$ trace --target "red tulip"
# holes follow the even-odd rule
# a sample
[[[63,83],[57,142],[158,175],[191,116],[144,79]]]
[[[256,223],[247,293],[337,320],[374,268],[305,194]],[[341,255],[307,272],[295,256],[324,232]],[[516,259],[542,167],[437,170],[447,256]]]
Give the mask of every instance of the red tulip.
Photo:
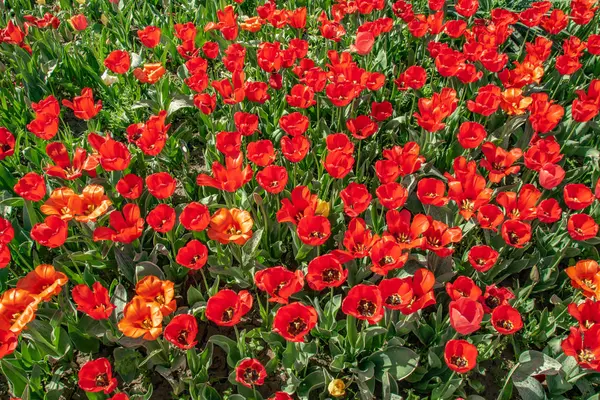
[[[592,217],[586,214],[574,214],[569,217],[567,225],[567,230],[569,234],[573,240],[582,241],[590,239],[596,236],[599,228],[598,225]]]
[[[460,298],[460,299],[450,302],[449,308],[450,322],[451,326],[459,333],[463,335],[468,335],[480,329],[482,320],[484,315],[484,312],[481,304],[475,300],[465,297]]]
[[[102,137],[91,132],[88,136],[88,140],[94,149],[99,153],[100,159],[100,165],[107,171],[122,171],[128,168],[131,158],[131,154],[125,144],[114,140],[109,137]]]
[[[49,215],[42,223],[38,223],[33,226],[30,234],[31,238],[43,246],[51,248],[55,248],[63,245],[67,238],[68,234],[68,224],[58,216],[54,215]]]
[[[145,181],[149,191],[152,195],[158,199],[164,199],[170,197],[175,191],[176,186],[177,182],[169,173],[165,172],[158,172],[150,175],[146,177]]]
[[[401,74],[395,82],[399,90],[408,90],[408,88],[419,89],[424,86],[427,78],[426,72],[424,68],[420,66],[410,66],[406,71]]]
[[[475,368],[478,354],[477,348],[475,346],[464,340],[451,340],[446,343],[444,354],[444,359],[449,368],[454,371],[463,374]]]
[[[87,392],[102,392],[108,394],[115,390],[117,386],[117,379],[112,376],[112,368],[109,362],[106,358],[100,358],[86,362],[79,371],[78,376],[78,383],[81,389]]]
[[[210,213],[207,207],[200,203],[196,202],[192,202],[185,206],[180,215],[179,220],[182,225],[187,229],[193,231],[201,231],[205,229],[210,222]]]
[[[139,206],[130,203],[125,205],[122,212],[114,211],[109,215],[109,221],[111,228],[105,227],[98,227],[94,230],[93,237],[93,241],[108,240],[123,243],[130,243],[140,237],[142,233],[144,224],[144,220],[141,216]]]
[[[482,294],[481,290],[475,283],[471,278],[464,276],[460,276],[452,283],[448,282],[445,287],[448,294],[452,300],[458,300],[462,298],[468,298],[477,301]]]
[[[34,172],[29,172],[21,178],[13,188],[16,194],[27,200],[36,202],[41,200],[45,197],[46,193],[46,186],[43,177],[39,175]]]
[[[350,255],[354,258],[362,258],[368,256],[374,244],[379,241],[379,235],[373,235],[368,228],[365,221],[360,218],[353,218],[349,223],[346,231],[344,235],[343,244]]]
[[[583,302],[578,305],[574,303],[569,304],[568,309],[569,314],[579,322],[579,326],[580,330],[585,332],[597,324],[600,324],[600,302],[594,301],[588,298]]]
[[[269,193],[274,194],[280,193],[285,189],[288,179],[288,174],[286,168],[280,166],[270,165],[265,168],[256,174],[256,179],[259,184],[263,189]]]
[[[270,165],[275,161],[276,157],[276,153],[272,142],[268,139],[264,139],[248,143],[246,149],[246,156],[248,160],[257,165],[262,167],[266,167]]]
[[[370,268],[374,273],[385,276],[392,270],[402,268],[408,259],[408,252],[403,249],[403,247],[394,240],[388,237],[384,237],[376,242],[373,246],[370,252],[370,256],[372,263]]]
[[[146,217],[146,221],[150,227],[157,232],[162,233],[166,233],[172,230],[176,221],[176,217],[175,210],[167,204],[158,204],[155,208],[148,213]]]
[[[281,266],[277,266],[257,271],[254,276],[254,281],[258,289],[269,293],[269,301],[287,305],[290,296],[303,289],[304,283],[304,275],[300,269],[293,272]]]
[[[294,112],[289,114],[283,115],[279,120],[279,126],[288,134],[292,136],[300,136],[304,134],[307,130],[309,126],[309,117],[305,116],[299,112]]]
[[[121,50],[115,50],[106,57],[104,61],[104,65],[110,70],[115,73],[120,74],[126,73],[129,69],[131,63],[131,59],[129,53],[125,51]]]
[[[83,312],[87,315],[96,320],[108,319],[115,308],[114,304],[111,303],[108,291],[100,282],[94,282],[91,290],[86,284],[80,284],[74,287],[72,291],[72,295],[73,299],[77,305],[77,309]]]
[[[421,203],[438,207],[444,206],[448,203],[449,199],[448,197],[444,195],[446,191],[446,186],[443,181],[433,178],[423,178],[418,182],[417,189],[417,196]]]
[[[76,117],[80,119],[87,120],[91,119],[97,115],[102,108],[102,101],[98,100],[95,104],[94,102],[92,89],[88,88],[84,88],[81,92],[81,95],[74,98],[73,101],[65,100],[62,101],[63,106],[72,109]]]
[[[319,246],[325,243],[331,234],[331,226],[329,221],[326,217],[318,215],[306,215],[298,223],[297,230],[298,236],[303,243],[312,246]]]
[[[304,159],[308,153],[310,149],[310,142],[306,137],[302,136],[291,137],[287,136],[282,136],[280,143],[282,153],[287,160],[294,163],[298,163]]]
[[[70,23],[75,30],[80,31],[84,30],[87,28],[88,22],[84,14],[78,14],[73,16],[69,19]]]
[[[576,327],[570,327],[570,334],[563,341],[561,346],[565,354],[566,355],[574,358],[581,367],[596,370],[600,368],[600,324],[596,324],[588,330],[584,332],[580,332]]]
[[[575,210],[581,210],[586,208],[591,205],[594,200],[594,195],[590,189],[586,186],[582,184],[567,184],[563,190],[563,196],[566,204],[570,209]]]
[[[297,302],[280,307],[276,312],[273,322],[273,331],[279,334],[285,339],[290,342],[304,342],[306,335],[317,325],[318,315],[314,308]]]
[[[0,127],[0,160],[4,160],[5,158],[10,156],[14,154],[15,138],[13,134],[4,127]]]
[[[309,262],[306,280],[310,288],[319,291],[326,288],[339,287],[344,283],[348,275],[348,271],[344,269],[337,257],[332,254],[326,254],[315,258]]]
[[[235,370],[235,380],[239,383],[249,388],[262,385],[267,375],[265,367],[256,359],[245,358],[237,366]]]
[[[501,234],[505,242],[512,247],[521,248],[531,239],[531,225],[517,220],[507,220],[502,226],[501,230]]]
[[[153,48],[157,46],[160,42],[161,32],[160,28],[153,26],[148,26],[145,28],[137,31],[138,38],[139,38],[143,45],[149,48]]]
[[[220,47],[219,49],[219,44],[216,42],[205,42],[202,47],[202,50],[205,56],[210,59],[214,59],[219,55]]]
[[[351,288],[347,295],[342,302],[342,311],[346,314],[361,320],[365,320],[371,324],[376,324],[383,318],[384,312],[382,295],[378,287],[372,285],[360,284]]]
[[[350,217],[356,217],[366,210],[370,205],[372,197],[365,185],[352,182],[348,186],[340,192],[340,196],[344,204],[344,212]]]
[[[457,138],[460,145],[465,149],[473,149],[479,147],[479,146],[487,136],[485,129],[481,124],[474,122],[465,122],[460,125],[458,136]]]
[[[509,305],[501,305],[493,309],[491,319],[492,324],[496,330],[500,333],[505,335],[512,334],[520,330],[523,326],[523,322],[520,313],[514,308]]]
[[[243,290],[238,293],[228,289],[223,289],[209,299],[206,306],[206,318],[220,326],[233,326],[240,322],[241,318],[252,309],[253,299],[249,292]]]
[[[116,187],[117,192],[122,196],[127,199],[136,199],[140,197],[143,191],[144,182],[142,178],[134,174],[127,174],[117,182]]]
[[[472,247],[469,251],[468,256],[468,260],[472,267],[476,270],[480,272],[485,272],[491,269],[495,264],[498,258],[499,253],[490,247],[486,245],[480,245]]]
[[[13,353],[16,349],[18,345],[18,336],[13,331],[1,329],[0,332],[0,359],[4,358],[4,357]]]
[[[177,263],[184,266],[189,269],[194,270],[201,269],[206,263],[208,259],[208,250],[206,246],[198,240],[192,240],[184,246],[179,249],[177,253],[176,258]]]
[[[479,300],[483,307],[485,312],[488,313],[492,312],[494,309],[502,305],[508,305],[508,300],[512,299],[516,296],[508,289],[503,287],[499,288],[494,285],[490,285],[492,286],[487,286],[484,294]]]
[[[542,187],[549,190],[553,189],[561,183],[565,177],[566,174],[563,168],[556,164],[549,164],[545,164],[539,172],[539,182]]]
[[[187,350],[193,347],[197,344],[196,337],[198,333],[198,326],[195,316],[188,314],[181,314],[174,317],[167,325],[164,331],[164,338],[177,347],[183,350]]]

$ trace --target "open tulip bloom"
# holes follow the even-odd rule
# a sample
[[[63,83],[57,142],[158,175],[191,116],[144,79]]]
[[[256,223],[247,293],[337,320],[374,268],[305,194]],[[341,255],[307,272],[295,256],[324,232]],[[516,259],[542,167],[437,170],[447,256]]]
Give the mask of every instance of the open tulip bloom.
[[[333,399],[587,399],[600,392],[600,37],[600,0],[514,2],[467,0],[288,0],[178,1],[86,0],[53,2],[5,1],[10,12],[0,19],[0,337],[1,399],[81,398],[115,400],[159,398],[288,400]]]

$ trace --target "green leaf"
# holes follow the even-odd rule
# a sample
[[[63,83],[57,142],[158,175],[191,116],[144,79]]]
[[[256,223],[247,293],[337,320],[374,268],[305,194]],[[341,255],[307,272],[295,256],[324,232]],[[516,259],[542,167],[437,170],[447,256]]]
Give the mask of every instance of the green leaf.
[[[410,349],[403,347],[390,347],[388,349],[374,353],[368,358],[375,366],[375,375],[376,379],[381,380],[384,372],[388,372],[395,380],[402,380],[411,374],[416,368],[418,366],[419,358],[418,354]]]
[[[325,385],[325,376],[322,370],[320,370],[311,373],[304,378],[301,382],[299,386],[297,391],[297,395],[302,399],[308,399],[311,392]]]
[[[519,363],[520,365],[516,372],[521,375],[531,376],[534,375],[554,375],[558,374],[561,368],[561,363],[560,363],[551,357],[539,351],[530,350],[522,353],[519,357]]]
[[[136,282],[139,282],[143,278],[147,276],[155,276],[162,280],[166,279],[164,273],[160,267],[153,263],[148,261],[137,263],[135,273],[136,278]]]
[[[134,349],[121,347],[116,347],[113,353],[115,369],[117,372],[125,382],[130,382],[137,378],[138,374],[138,366],[142,359],[142,357],[140,353]]]
[[[115,288],[113,294],[111,298],[111,302],[115,305],[114,315],[119,316],[123,312],[124,308],[127,303],[127,292],[125,288],[122,284],[118,284]]]
[[[242,264],[245,265],[254,258],[257,249],[261,241],[263,234],[263,229],[259,229],[254,232],[252,237],[246,242],[242,248]]]
[[[202,293],[196,287],[192,286],[191,285],[188,289],[187,294],[187,302],[190,307],[199,302],[200,302],[204,301],[204,297]]]
[[[233,369],[242,358],[236,342],[222,335],[214,335],[209,338],[208,342],[215,344],[222,348],[226,352],[227,356],[228,365]]]
[[[28,381],[27,373],[23,369],[16,365],[17,361],[13,360],[2,359],[0,362],[0,366],[4,375],[6,378],[10,388],[10,390],[14,396],[21,397],[28,386]]]

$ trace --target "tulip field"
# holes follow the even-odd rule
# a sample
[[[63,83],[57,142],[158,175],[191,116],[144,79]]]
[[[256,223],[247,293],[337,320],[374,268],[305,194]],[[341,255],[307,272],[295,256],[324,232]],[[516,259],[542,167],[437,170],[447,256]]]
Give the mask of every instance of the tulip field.
[[[592,0],[536,1],[462,0],[0,0],[0,399],[23,400],[244,400],[511,400],[600,400],[600,1]]]

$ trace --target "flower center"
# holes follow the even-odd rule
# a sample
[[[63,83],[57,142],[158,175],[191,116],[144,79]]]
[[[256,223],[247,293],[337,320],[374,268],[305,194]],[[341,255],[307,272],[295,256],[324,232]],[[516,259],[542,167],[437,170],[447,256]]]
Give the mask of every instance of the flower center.
[[[467,367],[469,363],[468,363],[467,359],[461,356],[452,356],[451,359],[451,364],[452,364],[460,368],[462,368]]]
[[[440,244],[440,239],[436,237],[427,237],[427,241],[430,245],[435,246],[439,246]]]
[[[187,330],[183,329],[178,333],[177,340],[179,344],[186,345],[187,343],[187,337],[189,332]]]
[[[594,354],[591,350],[587,349],[582,349],[578,354],[577,359],[578,357],[579,362],[585,363],[589,363],[595,360],[596,359]]]
[[[394,263],[395,260],[394,259],[392,256],[387,255],[382,259],[382,263],[386,265]]]
[[[582,283],[590,289],[595,291],[597,287],[597,285],[590,279],[584,279],[583,278]]]
[[[340,279],[341,275],[340,271],[339,271],[335,269],[328,269],[323,271],[322,276],[323,281],[327,283],[337,281]]]
[[[243,377],[244,382],[248,384],[252,385],[259,379],[259,375],[257,371],[256,370],[251,368],[248,368],[244,370]]]
[[[241,230],[237,229],[235,226],[231,226],[226,232],[229,235],[240,235],[242,233]]]
[[[230,322],[233,318],[234,312],[234,308],[232,307],[228,307],[230,308],[225,309],[222,315],[222,318],[221,318],[223,322]]]
[[[376,305],[373,302],[366,299],[361,299],[358,304],[357,309],[358,313],[362,316],[368,317],[372,317],[375,313],[376,309]]]
[[[102,373],[102,374],[97,375],[95,379],[95,383],[97,387],[104,387],[108,385],[108,377],[106,373]]]
[[[151,320],[147,318],[148,319],[144,319],[141,324],[142,328],[146,329],[147,330],[151,329],[153,325],[152,324]]]
[[[297,318],[288,324],[288,329],[287,329],[289,334],[295,336],[305,331],[307,327],[307,325],[304,320],[300,318]]]
[[[485,301],[486,305],[490,308],[495,308],[500,305],[500,300],[498,297],[494,296],[489,296]]]
[[[509,320],[501,320],[497,322],[498,326],[506,330],[511,330],[514,328],[514,324]]]
[[[474,210],[474,203],[473,201],[468,199],[464,199],[461,203],[461,209],[466,211],[473,212]]]
[[[386,304],[392,305],[395,306],[400,305],[402,302],[400,295],[396,293],[393,294],[386,298]]]

